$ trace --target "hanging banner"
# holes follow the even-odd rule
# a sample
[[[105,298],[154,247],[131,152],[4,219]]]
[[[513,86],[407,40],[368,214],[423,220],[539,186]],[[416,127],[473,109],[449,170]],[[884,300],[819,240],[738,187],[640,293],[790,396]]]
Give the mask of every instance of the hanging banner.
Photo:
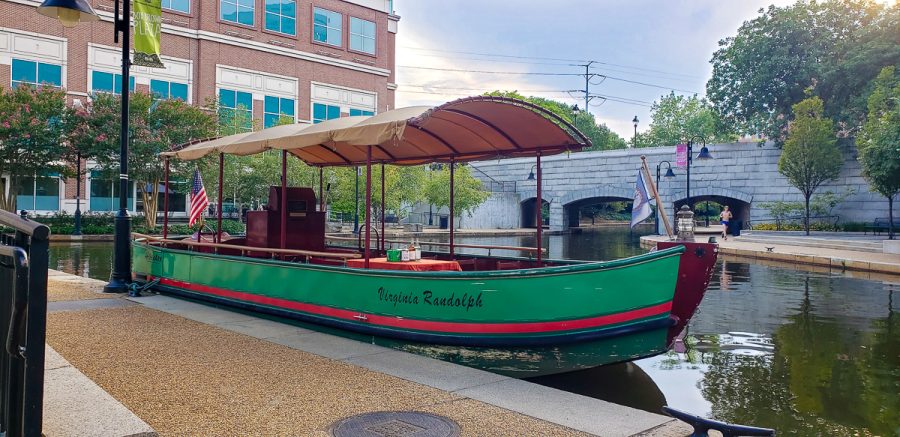
[[[685,144],[677,144],[676,147],[676,159],[675,159],[677,167],[686,167],[687,165],[688,156],[687,145]]]
[[[135,29],[134,34],[134,52],[133,64],[143,66],[154,68],[165,68],[160,58],[161,12],[161,0],[133,0]]]

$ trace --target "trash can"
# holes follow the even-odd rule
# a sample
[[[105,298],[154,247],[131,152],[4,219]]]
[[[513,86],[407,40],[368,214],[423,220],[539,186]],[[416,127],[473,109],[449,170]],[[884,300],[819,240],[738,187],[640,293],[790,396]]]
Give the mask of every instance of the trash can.
[[[733,221],[731,227],[731,234],[736,237],[741,235],[740,234],[741,230],[743,226],[743,221]]]
[[[440,229],[448,229],[449,225],[448,226],[449,219],[448,221],[448,216],[443,216],[439,217],[439,225]]]

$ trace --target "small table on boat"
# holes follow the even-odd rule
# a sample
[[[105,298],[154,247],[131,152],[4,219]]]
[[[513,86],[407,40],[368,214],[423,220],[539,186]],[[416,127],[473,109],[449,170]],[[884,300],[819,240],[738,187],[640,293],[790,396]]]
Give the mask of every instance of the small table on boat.
[[[369,269],[397,270],[416,271],[462,271],[458,262],[454,261],[424,259],[415,261],[399,262],[388,262],[385,257],[369,259]],[[364,268],[365,264],[365,259],[348,259],[346,262],[347,267]]]

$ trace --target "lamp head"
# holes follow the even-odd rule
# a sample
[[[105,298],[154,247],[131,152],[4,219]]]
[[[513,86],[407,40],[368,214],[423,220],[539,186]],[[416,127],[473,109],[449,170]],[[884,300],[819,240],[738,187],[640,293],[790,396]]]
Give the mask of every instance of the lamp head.
[[[696,159],[703,160],[713,159],[713,158],[709,151],[708,147],[704,145],[701,149]]]
[[[37,9],[38,13],[53,18],[57,18],[64,27],[71,28],[81,22],[96,21],[100,19],[87,0],[45,0]]]
[[[637,116],[636,115],[632,121],[635,128],[637,128],[639,121]]]
[[[530,171],[530,172],[527,178],[528,181],[532,181],[535,180],[535,175],[533,171]]]
[[[664,176],[666,178],[672,178],[676,176],[673,171],[671,167],[668,167],[668,168]]]

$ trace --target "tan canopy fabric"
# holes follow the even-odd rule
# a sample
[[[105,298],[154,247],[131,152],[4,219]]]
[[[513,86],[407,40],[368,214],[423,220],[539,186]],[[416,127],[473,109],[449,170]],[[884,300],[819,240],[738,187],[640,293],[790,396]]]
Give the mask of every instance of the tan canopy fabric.
[[[218,153],[222,152],[222,148],[226,146],[242,139],[254,133],[252,132],[231,135],[189,145],[176,151],[164,152],[160,154],[162,156],[175,157],[182,160],[195,160],[213,153]]]
[[[181,159],[196,159],[214,152],[242,155],[257,153],[267,149],[287,150],[312,166],[362,165],[366,163],[368,151],[371,146],[372,162],[402,165],[412,165],[438,161],[467,161],[493,158],[544,155],[579,150],[590,145],[590,141],[565,120],[542,108],[520,100],[500,97],[479,96],[460,99],[434,108],[422,106],[402,108],[367,117],[345,117],[311,125],[278,126],[254,133],[235,135],[190,145],[180,150],[163,154]]]

